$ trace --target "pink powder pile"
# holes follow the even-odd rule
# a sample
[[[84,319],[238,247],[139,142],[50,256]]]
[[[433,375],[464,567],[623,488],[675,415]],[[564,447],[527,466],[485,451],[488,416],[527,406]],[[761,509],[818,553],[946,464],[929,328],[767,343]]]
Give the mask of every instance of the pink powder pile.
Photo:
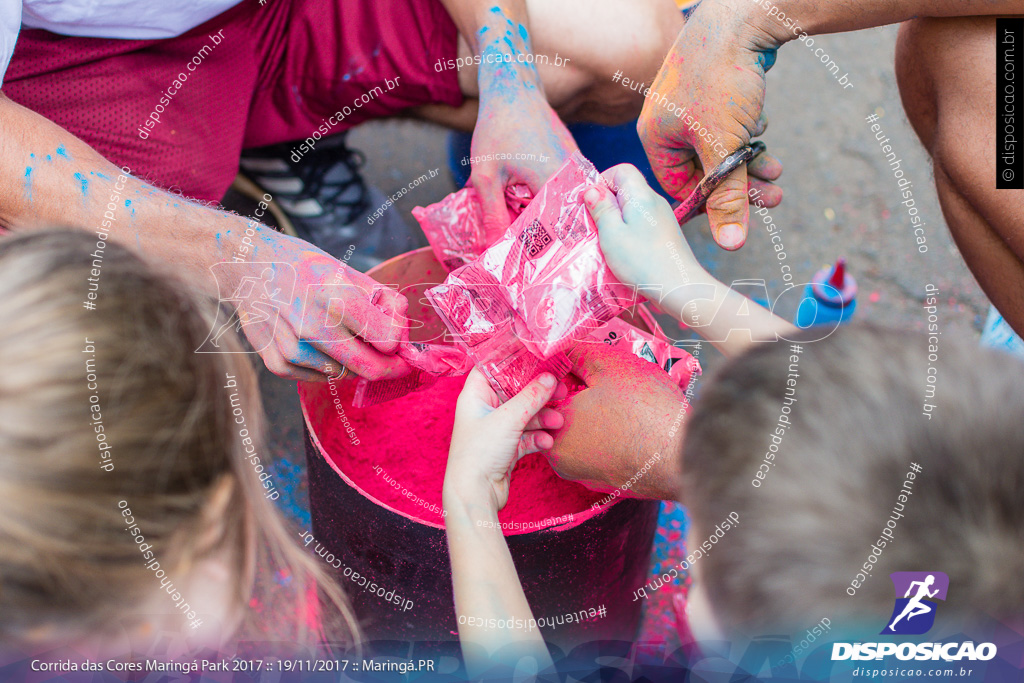
[[[431,389],[410,394],[382,404],[359,409],[349,407],[354,383],[339,383],[338,392],[348,420],[360,445],[353,445],[353,441],[334,411],[330,394],[326,391],[308,396],[324,403],[310,411],[315,432],[328,457],[364,492],[390,507],[427,522],[443,525],[441,492],[454,420],[455,405],[466,376],[441,378]],[[499,514],[501,523],[520,523],[516,527],[505,530],[506,535],[536,531],[539,527],[521,528],[527,522],[545,522],[538,527],[552,526],[551,519],[586,511],[605,496],[558,477],[540,452],[521,459],[512,474],[509,502]],[[403,488],[416,497],[405,496]]]

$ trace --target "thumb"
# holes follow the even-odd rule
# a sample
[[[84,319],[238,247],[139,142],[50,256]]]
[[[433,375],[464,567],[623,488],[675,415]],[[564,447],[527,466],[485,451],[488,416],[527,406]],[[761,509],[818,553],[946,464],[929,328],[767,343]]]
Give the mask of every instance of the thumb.
[[[479,193],[483,214],[484,229],[488,245],[499,239],[504,232],[512,222],[506,203],[504,183],[498,178],[491,176],[478,175],[473,177],[472,184]]]
[[[613,228],[623,225],[623,214],[615,200],[615,196],[611,194],[611,190],[603,185],[595,185],[584,193],[583,200],[599,229],[604,228]]]
[[[597,226],[599,234],[599,239],[603,237],[612,237],[621,231],[625,226],[623,215],[615,196],[608,188],[602,185],[597,185],[586,190],[583,197],[586,206]]]
[[[551,374],[545,372],[536,378],[520,392],[495,411],[495,414],[499,415],[510,431],[521,433],[532,419],[551,398],[555,392],[558,384],[557,379]]]
[[[706,204],[709,223],[714,240],[721,247],[730,251],[741,248],[747,239],[749,210],[747,191],[747,171],[745,163],[728,175],[710,195]]]
[[[611,348],[601,343],[580,343],[566,353],[573,365],[571,372],[587,386],[592,386],[598,382],[607,369],[605,358],[612,353]]]

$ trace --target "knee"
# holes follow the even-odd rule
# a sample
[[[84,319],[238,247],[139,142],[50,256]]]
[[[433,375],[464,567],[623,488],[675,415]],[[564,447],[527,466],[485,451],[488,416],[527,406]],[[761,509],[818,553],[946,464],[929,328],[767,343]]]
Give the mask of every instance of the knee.
[[[944,146],[944,133],[956,132],[959,125],[970,125],[965,130],[981,130],[990,118],[984,118],[995,101],[992,92],[994,80],[994,20],[982,17],[959,17],[955,18],[917,18],[901,25],[896,51],[896,75],[901,97],[908,119],[927,150],[934,158],[938,149]]]
[[[938,117],[938,104],[934,68],[936,46],[930,34],[934,29],[930,19],[912,19],[902,24],[899,31],[895,56],[895,71],[900,95],[908,120],[927,151],[931,154],[934,147]]]

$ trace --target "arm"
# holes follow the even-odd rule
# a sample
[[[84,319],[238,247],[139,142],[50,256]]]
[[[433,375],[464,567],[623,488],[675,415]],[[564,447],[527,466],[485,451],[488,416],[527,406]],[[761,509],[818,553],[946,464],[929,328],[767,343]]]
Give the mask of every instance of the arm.
[[[902,21],[915,16],[956,16],[1018,14],[1023,11],[1018,0],[722,0],[703,0],[679,33],[651,88],[687,111],[688,119],[680,120],[665,114],[664,104],[650,96],[645,103],[637,129],[658,178],[673,196],[683,198],[703,176],[701,169],[709,169],[721,161],[716,142],[733,151],[763,132],[767,123],[762,111],[765,95],[765,74],[775,62],[778,47],[796,38],[812,46],[807,35],[860,29]],[[708,198],[707,207],[712,236],[721,247],[735,250],[745,243],[748,223],[747,168],[741,167],[728,177]],[[773,180],[782,172],[776,160],[764,160],[749,170],[764,179]],[[750,183],[764,190],[765,205],[771,207],[781,202],[781,190],[758,181]],[[690,119],[699,120],[698,128],[707,128],[708,134],[704,139],[689,129]]]
[[[405,298],[386,289],[376,307],[369,304],[369,293],[377,283],[305,242],[278,233],[256,221],[196,203],[158,189],[117,168],[89,146],[49,120],[0,95],[0,177],[18,181],[0,183],[0,225],[22,229],[62,224],[97,234],[98,239],[117,242],[153,262],[172,266],[177,275],[204,293],[225,301],[246,277],[260,280],[271,263],[276,287],[287,289],[275,303],[277,314],[271,321],[260,321],[256,311],[239,308],[239,317],[255,316],[256,323],[243,325],[242,330],[273,372],[296,379],[322,380],[325,366],[337,359],[357,373],[374,378],[405,373],[409,366],[393,355],[401,331],[395,320],[404,320]],[[332,298],[342,300],[341,323],[327,334],[317,334],[328,322]],[[102,301],[101,283],[96,304]]]
[[[543,374],[519,394],[501,406],[480,370],[473,369],[458,400],[455,423],[443,488],[446,528],[452,567],[454,596],[467,670],[471,678],[482,674],[492,664],[514,664],[520,657],[518,652],[513,662],[495,662],[493,657],[505,644],[513,642],[525,645],[538,662],[538,672],[551,667],[552,663],[542,637],[530,624],[533,618],[498,521],[498,511],[507,503],[511,470],[523,455],[552,447],[552,436],[543,430],[561,427],[561,416],[543,406],[547,401],[565,391],[550,374]],[[499,628],[495,622],[512,620],[513,628]],[[478,658],[479,652],[486,652],[488,657]],[[467,642],[477,646],[466,649]]]
[[[904,596],[904,598],[910,597],[911,593],[914,592],[914,587],[923,585],[923,582],[919,581],[909,583],[908,589]]]
[[[496,239],[511,221],[505,204],[505,186],[519,183],[527,185],[535,196],[543,184],[576,147],[569,132],[548,103],[536,67],[525,59],[533,51],[525,0],[441,0],[480,62],[478,69],[480,104],[470,153],[475,158],[496,154],[532,156],[529,160],[498,159],[472,163],[471,184],[481,192],[486,230]]]
[[[604,175],[616,194],[595,188],[587,192],[585,200],[598,226],[601,248],[613,272],[623,282],[637,286],[641,291],[655,289],[665,293],[659,297],[659,306],[693,329],[727,356],[738,355],[754,342],[774,341],[798,331],[793,325],[727,287],[702,267],[685,241],[668,203],[648,186],[642,175],[632,166],[620,165],[606,171]]]
[[[777,13],[770,9],[766,1],[760,8],[754,0],[710,0],[731,8],[740,22],[751,24],[772,35],[776,35],[780,45],[798,37],[799,31],[795,34],[786,26],[787,20],[778,21],[778,13],[794,18],[793,26],[799,24],[805,34],[812,35],[852,31],[902,22],[915,17],[942,17],[1015,15],[1024,11],[1019,0],[848,0],[828,2],[817,0],[770,0],[770,4],[778,8]],[[769,12],[774,15],[770,18],[766,17]]]

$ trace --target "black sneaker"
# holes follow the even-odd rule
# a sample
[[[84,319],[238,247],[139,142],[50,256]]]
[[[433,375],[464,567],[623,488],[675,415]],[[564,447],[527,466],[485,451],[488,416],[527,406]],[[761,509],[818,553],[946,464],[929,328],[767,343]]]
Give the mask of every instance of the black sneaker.
[[[366,159],[361,152],[348,148],[345,144],[345,134],[321,139],[314,149],[294,161],[295,142],[242,151],[240,171],[233,188],[255,201],[261,201],[264,193],[271,195],[270,210],[282,231],[305,240],[362,272],[390,258],[418,247],[418,241],[397,210],[389,210],[371,224],[367,221],[369,214],[388,201],[381,191],[366,185],[359,171]]]

